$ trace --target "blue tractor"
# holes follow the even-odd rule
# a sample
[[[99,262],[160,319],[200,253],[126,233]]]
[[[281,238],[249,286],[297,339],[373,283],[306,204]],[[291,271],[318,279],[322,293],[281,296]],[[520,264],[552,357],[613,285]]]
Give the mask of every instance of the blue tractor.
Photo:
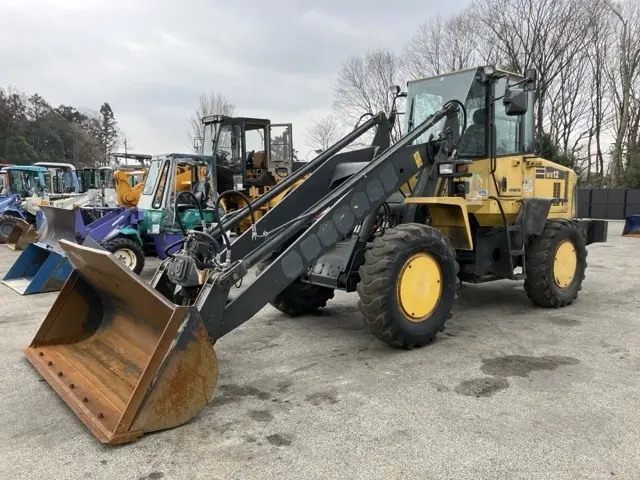
[[[30,226],[38,227],[42,217],[37,207],[37,201],[31,201],[35,198],[42,197],[46,194],[46,179],[47,169],[41,166],[25,165],[21,166],[10,166],[2,168],[0,175],[4,177],[4,185],[0,195],[0,243],[12,243],[12,237],[21,236],[27,232]]]

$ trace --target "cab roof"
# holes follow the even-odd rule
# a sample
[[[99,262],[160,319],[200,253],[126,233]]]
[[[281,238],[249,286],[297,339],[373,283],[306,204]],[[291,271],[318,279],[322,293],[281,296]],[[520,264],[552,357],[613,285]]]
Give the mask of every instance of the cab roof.
[[[427,76],[408,81],[407,84],[421,81],[426,79],[441,78],[465,72],[473,72],[484,69],[485,65],[480,66],[476,66],[458,70],[449,72],[443,74],[432,76]],[[503,69],[496,68],[494,72],[502,74],[512,77],[523,78],[525,77],[523,75],[514,73]]]
[[[35,165],[47,167],[73,170],[77,170],[76,169],[74,165],[69,163],[55,162],[37,162],[33,164]]]
[[[170,153],[166,154],[158,155],[153,156],[153,160],[175,159],[176,160],[187,160],[199,162],[209,162],[213,161],[213,156],[209,155],[203,155],[194,153],[190,154],[178,153]]]
[[[213,123],[227,122],[240,123],[253,124],[261,126],[270,125],[271,121],[268,119],[264,119],[249,117],[235,117],[224,115],[211,115],[202,118],[202,123],[206,124]]]
[[[4,172],[7,171],[28,171],[46,173],[47,171],[46,167],[31,165],[15,165],[3,167],[0,171]]]

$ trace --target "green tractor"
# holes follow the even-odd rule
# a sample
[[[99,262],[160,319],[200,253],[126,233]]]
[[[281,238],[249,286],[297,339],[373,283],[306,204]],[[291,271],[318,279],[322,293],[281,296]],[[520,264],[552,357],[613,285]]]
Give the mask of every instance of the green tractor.
[[[143,270],[145,256],[156,256],[163,260],[180,249],[185,238],[189,232],[202,230],[211,226],[217,218],[216,207],[217,194],[215,176],[215,163],[213,157],[193,154],[173,154],[154,156],[150,163],[149,169],[137,207],[128,209],[124,211],[112,234],[105,238],[105,246],[128,267],[138,274]],[[220,209],[219,214],[225,213]]]

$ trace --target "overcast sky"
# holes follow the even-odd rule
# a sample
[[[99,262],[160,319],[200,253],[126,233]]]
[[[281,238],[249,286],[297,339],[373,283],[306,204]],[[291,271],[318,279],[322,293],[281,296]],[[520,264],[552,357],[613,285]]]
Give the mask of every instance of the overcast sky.
[[[461,9],[466,0],[439,2],[432,0],[325,0],[321,2],[286,0],[242,0],[238,1],[196,0],[0,0],[0,86],[13,86],[27,93],[39,93],[54,105],[63,104],[96,109],[105,101],[111,104],[120,126],[136,152],[151,154],[190,150],[187,138],[188,119],[196,107],[199,94],[211,90],[220,91],[234,103],[238,115],[270,118],[274,123],[291,122],[294,126],[294,144],[303,159],[309,150],[305,134],[312,120],[330,112],[336,73],[345,58],[382,46],[399,51],[416,26],[431,16]]]

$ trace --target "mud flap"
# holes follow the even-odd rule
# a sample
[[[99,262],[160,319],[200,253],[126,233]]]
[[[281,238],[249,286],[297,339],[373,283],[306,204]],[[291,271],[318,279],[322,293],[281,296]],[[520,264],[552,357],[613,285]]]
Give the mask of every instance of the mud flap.
[[[585,238],[587,246],[588,245],[596,243],[606,242],[608,237],[608,222],[605,220],[584,220],[577,220],[578,226]]]
[[[217,379],[218,367],[213,345],[197,309],[174,305],[141,280],[107,252],[63,241],[61,245],[74,269],[33,340],[25,350],[25,355],[43,377],[98,439],[105,444],[131,442],[145,433],[179,426],[194,417],[207,403],[212,396]]]
[[[625,224],[623,229],[622,236],[640,237],[640,215],[631,215],[626,217]]]

